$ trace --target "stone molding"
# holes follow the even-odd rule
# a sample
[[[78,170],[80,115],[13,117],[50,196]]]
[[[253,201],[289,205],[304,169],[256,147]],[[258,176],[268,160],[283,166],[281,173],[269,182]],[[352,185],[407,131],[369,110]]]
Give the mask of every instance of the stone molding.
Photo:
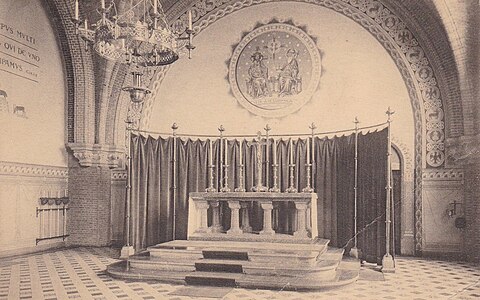
[[[60,178],[64,179],[68,178],[68,167],[60,167],[44,165],[29,164],[21,163],[0,161],[0,175],[15,176],[39,177],[56,178]]]
[[[117,180],[122,181],[127,179],[127,173],[125,169],[113,169],[111,173],[111,179],[113,180]]]
[[[79,161],[80,165],[88,167],[93,166],[103,166],[111,168],[116,168],[120,166],[121,160],[124,154],[124,151],[123,147],[119,147],[112,145],[89,144],[77,143],[70,143],[66,146],[73,152],[73,156]]]

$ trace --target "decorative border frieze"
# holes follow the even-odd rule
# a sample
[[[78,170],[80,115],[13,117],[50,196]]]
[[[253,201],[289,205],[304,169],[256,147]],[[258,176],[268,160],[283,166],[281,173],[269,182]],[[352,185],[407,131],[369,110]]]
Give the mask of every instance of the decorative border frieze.
[[[423,171],[422,175],[422,179],[426,181],[439,180],[443,181],[447,180],[452,181],[459,181],[463,180],[464,177],[464,173],[462,169],[427,169]]]
[[[0,161],[0,175],[16,176],[39,177],[56,178],[60,178],[64,179],[68,177],[68,167],[60,167],[43,165],[29,164],[20,163],[12,162]]]
[[[124,150],[123,147],[119,147],[112,145],[89,144],[77,143],[69,143],[68,148],[73,152],[73,156],[78,160],[81,166],[105,166],[111,168],[116,168],[120,166],[121,160],[124,154]]]

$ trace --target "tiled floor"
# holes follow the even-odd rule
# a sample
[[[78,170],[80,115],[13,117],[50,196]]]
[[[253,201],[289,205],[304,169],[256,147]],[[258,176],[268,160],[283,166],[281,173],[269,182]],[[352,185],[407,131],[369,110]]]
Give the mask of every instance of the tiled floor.
[[[117,260],[118,251],[106,248],[75,248],[66,250],[55,251],[20,257],[0,260],[0,299],[177,299],[199,299],[196,298],[168,295],[184,286],[148,282],[138,282],[115,280],[104,274],[105,266]],[[258,290],[232,289],[223,299],[355,299],[471,299],[480,298],[480,267],[472,264],[459,262],[449,262],[411,258],[397,258],[396,274],[385,274],[385,280],[379,280],[378,276],[364,276],[353,285],[321,292],[309,293],[282,291]],[[361,272],[371,272],[365,266]]]

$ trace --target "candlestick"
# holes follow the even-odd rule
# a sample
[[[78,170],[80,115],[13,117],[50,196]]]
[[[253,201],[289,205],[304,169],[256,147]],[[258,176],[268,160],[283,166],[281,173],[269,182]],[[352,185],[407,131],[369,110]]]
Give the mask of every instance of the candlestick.
[[[188,12],[188,29],[191,30],[192,30],[193,25],[192,22],[193,24],[192,19],[192,12],[190,9]]]

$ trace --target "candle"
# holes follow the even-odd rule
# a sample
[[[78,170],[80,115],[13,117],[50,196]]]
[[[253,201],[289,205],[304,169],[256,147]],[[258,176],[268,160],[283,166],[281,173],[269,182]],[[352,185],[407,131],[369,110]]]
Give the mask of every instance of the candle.
[[[101,8],[104,9],[105,9],[105,0],[101,0]]]
[[[243,155],[242,151],[243,153],[242,149],[243,151],[242,146],[242,140],[240,140],[239,143],[239,150],[240,154],[239,152],[240,159],[239,157],[240,163],[240,165],[243,165]]]
[[[225,161],[225,165],[228,165],[228,142],[226,138],[225,140],[225,146],[224,151]]]
[[[85,30],[89,29],[88,28],[88,21],[89,20],[85,19],[84,24]]]
[[[192,30],[192,12],[190,9],[188,12],[188,29],[191,30]]]
[[[213,165],[213,151],[212,140],[209,140],[209,165]]]
[[[75,20],[78,20],[79,18],[79,4],[78,0],[76,0],[75,3]]]
[[[293,165],[293,141],[290,137],[290,164]]]
[[[310,144],[308,136],[306,142],[307,154],[307,164],[310,164]]]
[[[64,192],[64,196],[67,197],[68,197],[68,189],[65,189]]]
[[[276,165],[277,163],[277,150],[276,141],[274,138],[273,143],[273,164]]]
[[[153,8],[155,15],[158,11],[158,7],[157,4],[158,6],[157,0],[153,0]]]

